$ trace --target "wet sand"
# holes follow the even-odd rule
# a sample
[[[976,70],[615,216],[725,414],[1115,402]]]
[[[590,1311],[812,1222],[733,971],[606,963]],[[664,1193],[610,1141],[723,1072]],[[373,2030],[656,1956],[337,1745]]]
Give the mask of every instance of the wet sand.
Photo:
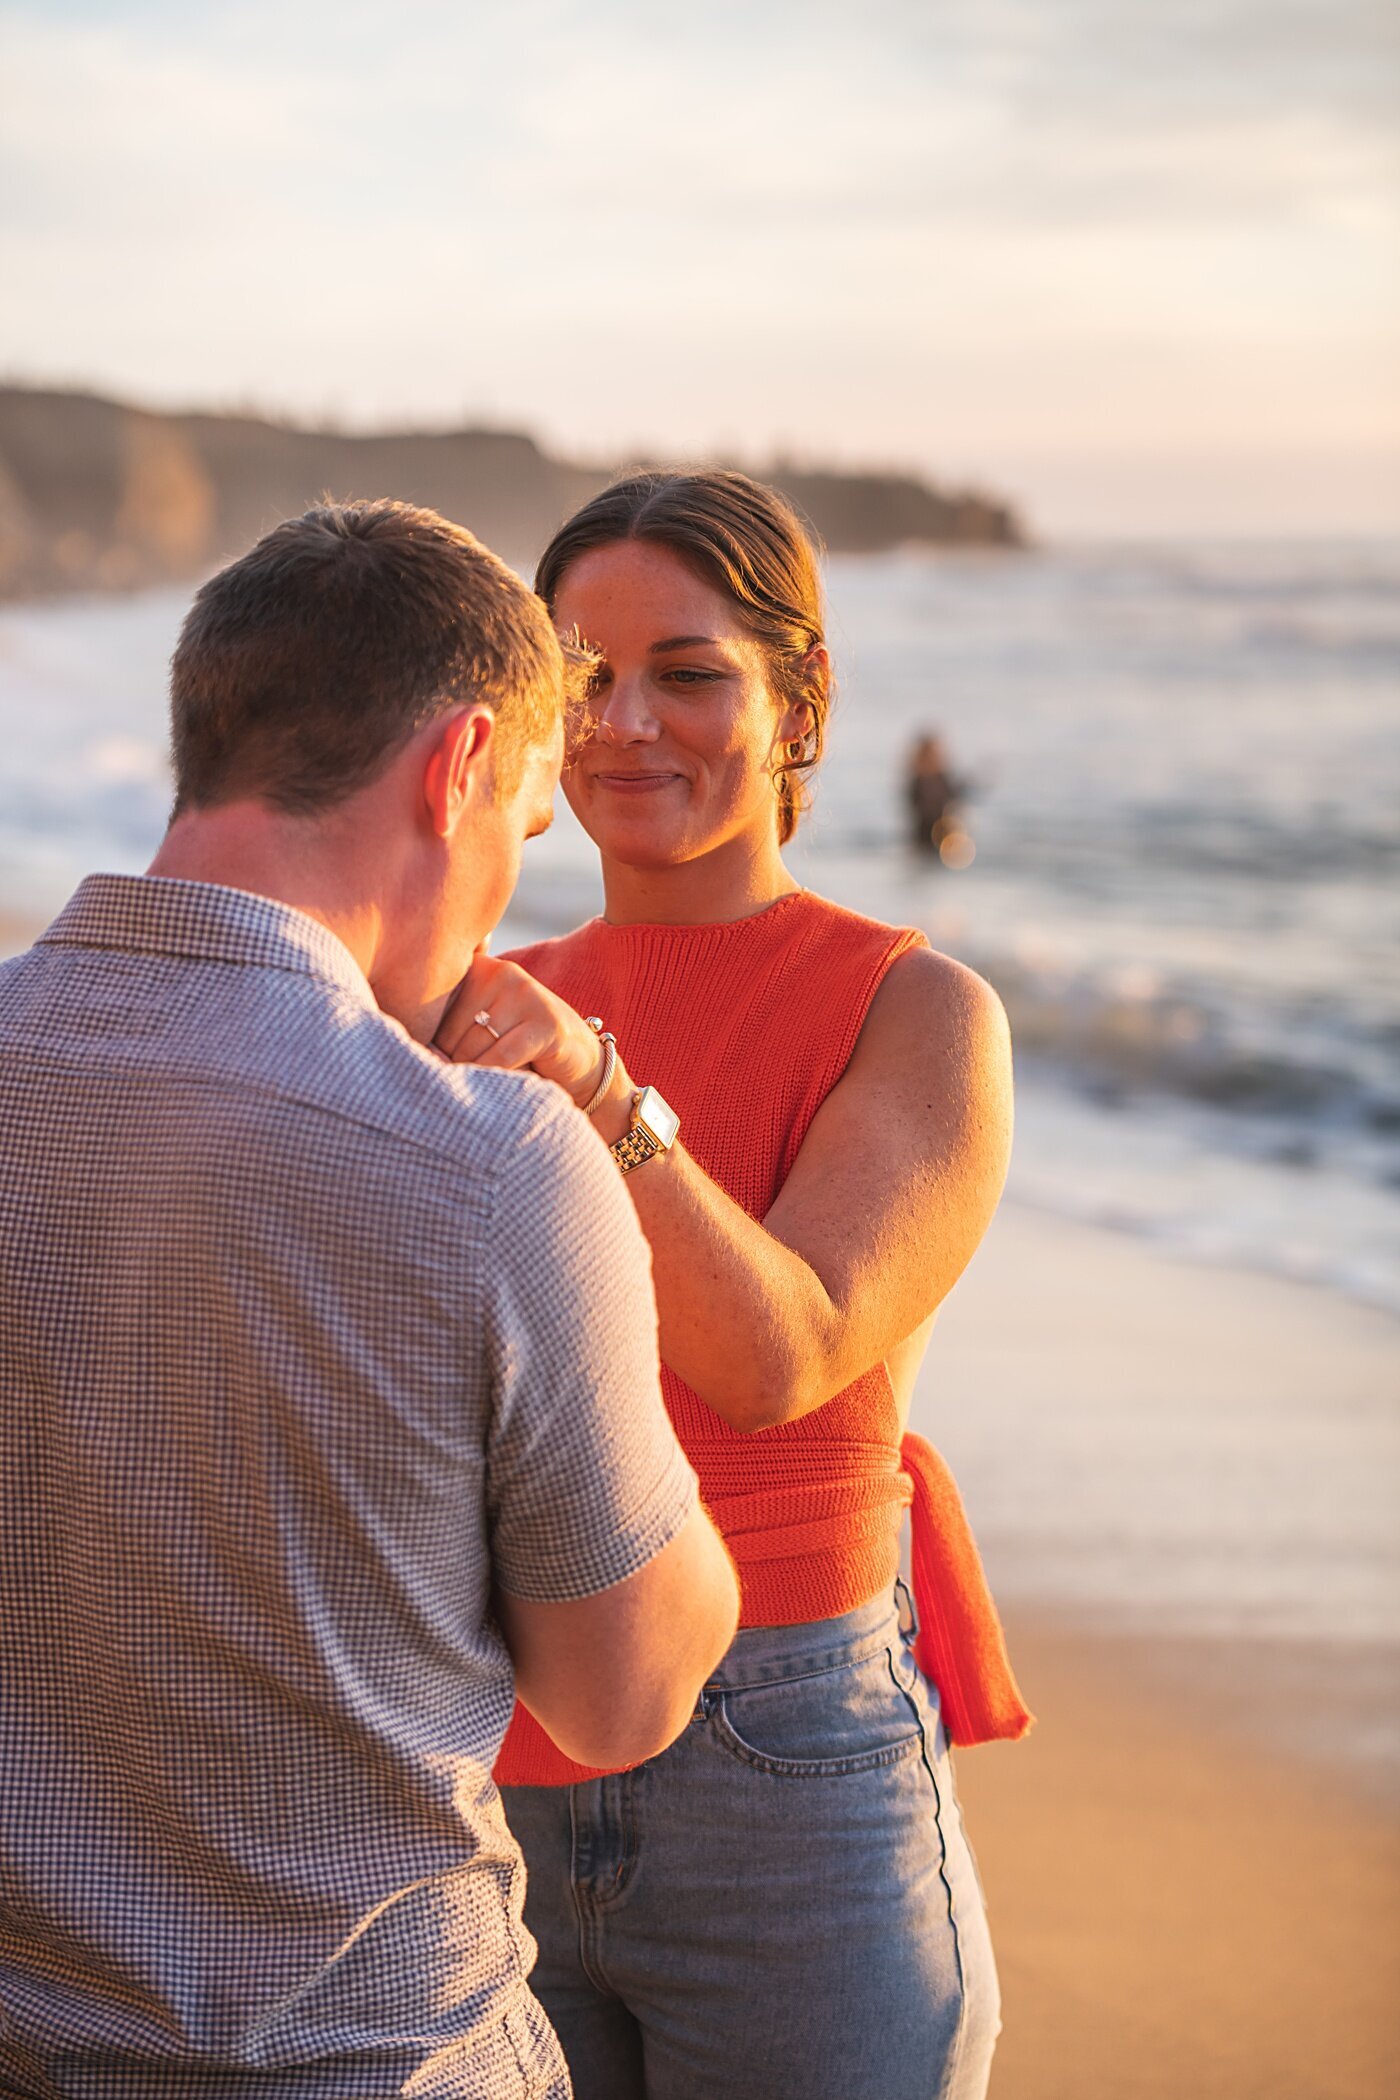
[[[1002,1980],[1005,2026],[991,2087],[993,2100],[1378,2100],[1400,2092],[1400,1818],[1338,1787],[1317,1764],[1244,1746],[1228,1726],[1215,1727],[1208,1695],[1191,1704],[1156,1676],[1137,1644],[1063,1628],[1022,1613],[1007,1615],[1018,1662],[1038,1708],[1039,1726],[1027,1743],[963,1753],[958,1784],[987,1890]],[[1250,1663],[1236,1656],[1242,1683]]]
[[[1046,1610],[1022,1597],[1002,1600],[1014,1657],[1039,1726],[1027,1743],[963,1752],[958,1783],[988,1892],[1002,1976],[1005,2028],[992,2083],[993,2100],[1378,2100],[1400,2092],[1400,1782],[1393,1755],[1397,1713],[1394,1646],[1384,1641],[1241,1640],[1114,1626],[1111,1615]],[[1003,1464],[1037,1463],[1006,1382],[1033,1380],[1051,1438],[1057,1398],[1090,1407],[1132,1383],[1143,1395],[1255,1378],[1262,1400],[1283,1412],[1320,1377],[1336,1405],[1400,1403],[1400,1326],[1303,1286],[1183,1264],[1121,1237],[1010,1210],[946,1313],[934,1355],[939,1393],[977,1393],[1003,1433]],[[932,1385],[922,1383],[915,1423],[938,1435]]]

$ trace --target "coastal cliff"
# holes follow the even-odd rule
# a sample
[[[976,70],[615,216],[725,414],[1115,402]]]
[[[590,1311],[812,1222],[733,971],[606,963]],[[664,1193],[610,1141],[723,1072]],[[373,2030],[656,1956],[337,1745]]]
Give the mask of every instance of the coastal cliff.
[[[137,588],[194,577],[239,552],[280,517],[300,512],[328,491],[340,497],[390,495],[426,504],[467,525],[508,557],[527,564],[567,513],[612,478],[616,466],[552,459],[528,435],[487,429],[357,435],[296,427],[246,415],[159,413],[76,392],[0,386],[0,598]],[[754,470],[786,492],[833,551],[873,552],[908,542],[1012,548],[1025,544],[1024,529],[1009,504],[978,492],[940,489],[911,476],[814,469],[780,462]]]

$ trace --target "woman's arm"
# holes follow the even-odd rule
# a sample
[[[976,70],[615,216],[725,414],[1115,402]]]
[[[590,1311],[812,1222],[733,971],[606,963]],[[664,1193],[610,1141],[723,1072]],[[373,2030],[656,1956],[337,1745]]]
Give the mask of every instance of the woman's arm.
[[[917,949],[892,965],[873,1001],[848,1068],[819,1109],[780,1195],[761,1224],[748,1217],[677,1145],[627,1176],[651,1248],[664,1361],[735,1428],[752,1431],[799,1417],[821,1405],[925,1322],[961,1274],[995,1210],[1006,1173],[1011,1133],[1010,1048],[1001,1002],[981,978],[948,958]],[[600,1060],[595,1042],[572,1011],[511,964],[480,958],[440,1039],[458,1055],[470,1035],[470,1014],[484,1004],[520,1020],[472,1061],[484,1064],[532,1065],[583,1102],[596,1081]],[[628,1128],[632,1081],[621,1066],[593,1121],[610,1143]]]
[[[1010,1055],[1005,1020],[994,992],[968,970],[928,951],[915,951],[893,964],[875,997],[848,1068],[819,1109],[787,1180],[761,1226],[750,1219],[679,1149],[629,1176],[641,1221],[652,1246],[664,1360],[737,1428],[758,1428],[799,1416],[822,1404],[922,1324],[960,1276],[993,1214],[1005,1178],[1011,1127]]]

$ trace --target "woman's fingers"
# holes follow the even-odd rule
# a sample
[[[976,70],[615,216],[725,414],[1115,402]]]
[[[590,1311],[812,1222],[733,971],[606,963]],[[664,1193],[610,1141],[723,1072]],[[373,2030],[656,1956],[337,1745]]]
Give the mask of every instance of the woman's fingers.
[[[479,952],[451,999],[435,1036],[435,1043],[455,1060],[468,1061],[491,1037],[475,1017],[480,1013],[488,1013],[495,1029],[501,1031],[503,1022],[492,1013],[493,1002],[501,997],[501,979],[506,965]]]
[[[483,1029],[474,1029],[471,1040],[481,1038],[483,1046],[461,1061],[468,1061],[481,1068],[519,1070],[528,1067],[538,1068],[542,1060],[547,1063],[554,1032],[536,1016],[530,1016],[503,1029],[495,1039]]]
[[[560,1086],[579,1107],[593,1096],[605,1066],[605,1052],[591,1031],[584,1032],[582,1023],[571,1029],[560,1029],[552,1013],[531,1013],[503,1029],[497,1040],[478,1028],[466,1038],[471,1045],[481,1038],[484,1046],[471,1052],[469,1059],[476,1067],[519,1070],[529,1068]]]
[[[605,1054],[597,1035],[572,1008],[549,992],[518,965],[478,954],[450,1003],[434,1040],[452,1060],[501,1070],[529,1067],[561,1086],[579,1106],[591,1097],[605,1068]]]
[[[453,1061],[495,1065],[499,1068],[517,1068],[527,1060],[515,1054],[526,1037],[536,1049],[547,1043],[552,1033],[547,1017],[536,1013],[512,1013],[507,1002],[501,1000],[496,1009],[469,1010],[469,1002],[463,1001],[439,1029],[435,1044]],[[516,1048],[504,1056],[492,1055],[508,1039]]]

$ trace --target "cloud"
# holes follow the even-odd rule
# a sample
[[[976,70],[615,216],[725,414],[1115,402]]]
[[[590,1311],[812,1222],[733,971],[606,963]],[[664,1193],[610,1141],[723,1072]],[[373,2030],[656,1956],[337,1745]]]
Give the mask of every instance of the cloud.
[[[622,0],[520,0],[509,14],[435,0],[304,0],[177,8],[165,0],[132,0],[122,9],[52,0],[42,9],[0,5],[7,110],[0,159],[0,265],[10,298],[12,356],[34,373],[60,372],[187,399],[257,394],[276,405],[433,419],[479,410],[544,426],[573,445],[788,441],[812,450],[978,456],[995,472],[998,447],[1171,441],[1348,442],[1389,415],[1385,361],[1400,335],[1400,287],[1387,265],[1400,217],[1392,109],[1400,36],[1388,8],[1353,0],[888,0],[864,10],[827,0],[709,0],[704,10]]]

